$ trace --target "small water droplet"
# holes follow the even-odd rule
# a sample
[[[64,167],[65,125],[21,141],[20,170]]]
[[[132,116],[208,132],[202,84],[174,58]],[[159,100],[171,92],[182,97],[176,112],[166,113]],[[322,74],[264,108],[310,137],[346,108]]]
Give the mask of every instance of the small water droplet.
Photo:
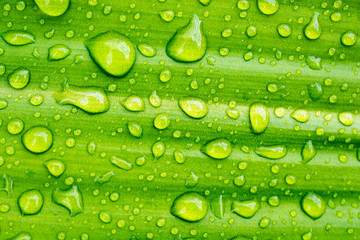
[[[192,172],[186,177],[185,182],[185,187],[189,188],[193,188],[194,187],[198,184],[199,180],[199,177],[193,172]]]
[[[102,222],[107,224],[110,223],[111,223],[112,219],[112,218],[111,214],[105,211],[101,211],[99,214],[99,218]]]
[[[322,84],[316,83],[312,84],[310,84],[306,87],[308,88],[308,93],[310,97],[313,101],[317,101],[320,100],[323,95],[323,89],[321,85]]]
[[[61,176],[65,171],[66,168],[64,162],[58,159],[51,159],[44,162],[44,165],[47,169],[51,175],[57,178]]]
[[[292,32],[292,31],[289,25],[285,24],[281,24],[277,26],[277,30],[280,36],[285,38],[290,36]]]
[[[170,124],[170,116],[166,113],[161,113],[157,115],[154,120],[154,124],[155,128],[156,128],[160,130],[166,129]]]
[[[239,0],[237,3],[237,7],[241,10],[248,10],[250,8],[250,4],[248,0]]]
[[[174,19],[175,15],[174,11],[170,10],[164,10],[166,11],[161,11],[159,14],[162,20],[167,21],[165,22],[170,22]]]
[[[164,83],[169,81],[171,78],[171,70],[168,68],[164,68],[161,72],[159,77],[161,82],[165,82]]]
[[[244,175],[240,175],[240,176],[235,177],[233,181],[234,185],[240,187],[244,186],[246,182],[245,177]]]
[[[346,126],[350,126],[354,123],[355,119],[355,117],[353,113],[349,112],[341,112],[340,114],[339,112],[338,118],[341,123]]]
[[[90,141],[87,145],[87,151],[90,155],[94,155],[96,153],[96,149],[97,147],[95,142],[94,141]]]
[[[310,69],[315,70],[321,70],[322,68],[322,59],[318,57],[311,56],[307,56],[305,60],[306,63]]]
[[[232,206],[232,211],[239,215],[240,216],[246,218],[250,218],[254,216],[258,210],[259,210],[260,206],[259,202],[255,199],[249,199],[251,200],[237,201],[233,201]]]
[[[144,43],[140,43],[142,44],[138,44],[137,47],[141,54],[147,57],[153,57],[155,56],[157,52],[155,48],[154,49],[151,45]]]
[[[264,229],[268,227],[270,225],[271,219],[268,217],[263,217],[259,222],[259,224],[258,224],[260,228]]]
[[[222,194],[211,199],[210,204],[212,213],[219,219],[223,219],[225,214],[225,202]]]
[[[36,126],[27,130],[22,137],[22,142],[25,148],[30,151],[34,153],[42,153],[48,151],[52,145],[53,141],[53,136],[51,131],[45,127],[41,126]]]
[[[204,6],[208,6],[210,4],[211,0],[199,0],[200,3]]]
[[[20,119],[13,119],[11,120],[10,120],[7,126],[7,129],[9,133],[14,135],[18,134],[22,132],[24,128],[24,122]]]
[[[133,122],[128,122],[127,127],[128,125],[128,129],[131,135],[138,138],[142,136],[143,132],[143,128],[142,127],[139,123]]]
[[[162,141],[159,141],[155,142],[152,146],[152,153],[155,159],[159,159],[165,152],[165,145]]]
[[[348,31],[343,34],[342,33],[341,39],[341,43],[345,46],[350,46],[348,47],[355,45],[357,41],[357,36],[354,32],[350,31]]]
[[[174,153],[174,158],[177,163],[182,164],[184,163],[186,159],[184,154],[179,150],[175,150]]]
[[[208,202],[204,197],[199,194],[195,192],[187,192],[185,193],[180,195],[175,199],[171,208],[171,214],[181,219],[186,221],[193,222],[198,221],[202,219],[206,216],[209,206]]]
[[[125,100],[122,104],[126,109],[130,111],[137,112],[144,111],[145,109],[145,103],[143,99],[138,96],[134,95],[132,95],[125,99]]]
[[[208,142],[201,147],[201,152],[215,159],[224,159],[231,155],[232,149],[231,143],[226,139],[222,138],[217,138],[219,139],[215,139]]]
[[[70,189],[66,190],[62,190],[58,188],[55,189],[52,194],[52,198],[53,202],[68,209],[72,217],[82,212],[83,212],[83,204],[82,195],[80,191],[76,185],[73,185]]]
[[[160,97],[159,96],[156,91],[153,91],[149,96],[149,101],[152,106],[158,108],[156,107],[160,107],[162,105],[162,101]]]
[[[44,200],[43,196],[40,191],[36,190],[28,190],[22,193],[21,193],[18,199],[18,203],[20,211],[22,215],[34,215],[40,212],[44,202]]]

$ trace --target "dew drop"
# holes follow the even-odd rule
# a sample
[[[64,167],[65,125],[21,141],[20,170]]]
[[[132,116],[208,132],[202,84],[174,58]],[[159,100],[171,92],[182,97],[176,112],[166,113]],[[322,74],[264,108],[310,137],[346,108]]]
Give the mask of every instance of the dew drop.
[[[174,201],[171,208],[171,214],[181,219],[186,221],[193,222],[198,221],[204,218],[208,212],[209,204],[205,198],[199,194],[195,192],[187,192],[178,196]]]
[[[302,149],[301,156],[302,154],[302,162],[306,164],[307,163],[314,158],[317,152],[315,147],[312,142],[312,140],[309,140],[304,146]]]
[[[42,153],[48,151],[52,145],[53,141],[53,137],[52,133],[48,128],[41,126],[36,126],[29,129],[23,134],[22,138],[22,142],[25,148],[30,151],[34,153]]]
[[[143,128],[142,127],[139,123],[135,122],[128,122],[127,127],[128,125],[128,129],[131,135],[138,138],[142,136],[143,132]]]
[[[194,97],[184,97],[179,100],[179,105],[180,107],[183,111],[185,113],[189,116],[193,118],[199,119],[202,118],[206,116],[208,112],[208,108],[204,100]]]
[[[4,41],[10,45],[17,46],[22,46],[30,44],[35,43],[35,37],[30,33],[25,31],[15,30],[10,30],[5,32],[4,32],[1,34]]]
[[[155,48],[154,49],[151,45],[144,43],[140,43],[142,44],[138,44],[137,47],[141,54],[146,57],[153,57],[155,56],[157,52]]]
[[[64,207],[69,210],[70,216],[74,216],[82,212],[83,212],[83,204],[82,195],[80,191],[76,185],[73,185],[70,189],[66,190],[62,190],[58,188],[55,189],[52,194],[52,198],[53,202],[59,205]]]
[[[49,48],[48,53],[48,57],[49,61],[55,61],[64,59],[70,55],[71,53],[71,49],[65,45],[61,44],[57,44]]]
[[[66,168],[64,162],[58,159],[51,159],[44,162],[44,165],[47,169],[51,175],[57,178],[61,176],[64,172]]]
[[[239,215],[240,216],[246,218],[250,218],[254,216],[258,210],[259,210],[260,206],[259,202],[255,199],[249,199],[251,200],[237,201],[233,201],[232,206],[232,211]]]
[[[341,38],[341,42],[344,46],[348,46],[349,47],[355,45],[357,41],[357,36],[354,32],[348,31],[343,34],[342,34]]]
[[[266,129],[269,123],[270,118],[269,113],[267,108],[264,104],[260,103],[255,103],[250,106],[250,111],[249,109],[250,115],[250,121],[252,129],[254,133],[259,134],[263,133]]]
[[[307,122],[309,120],[310,116],[308,111],[303,109],[299,109],[292,112],[290,116],[297,121],[303,123]]]
[[[132,164],[126,160],[119,158],[115,156],[111,156],[109,159],[110,163],[111,163],[115,166],[121,169],[128,171],[132,169]]]
[[[301,200],[301,206],[304,212],[311,217],[311,218],[316,219],[320,218],[324,213],[326,208],[326,204],[322,197],[316,193],[312,192],[308,192]]]
[[[212,158],[217,159],[224,159],[230,156],[232,149],[231,143],[226,139],[222,138],[217,138],[219,139],[214,139],[208,142],[201,147],[201,152],[207,155]]]
[[[166,129],[170,124],[170,116],[166,113],[161,113],[157,115],[154,120],[154,124],[155,128],[156,128],[160,130]]]
[[[278,11],[279,7],[279,3],[278,0],[257,0],[257,5],[260,11],[261,12],[266,15],[270,15],[274,14]]]
[[[28,190],[22,193],[21,193],[18,199],[18,203],[20,211],[22,215],[34,215],[40,212],[44,202],[44,200],[43,196],[40,191],[36,190]]]
[[[311,40],[315,40],[319,38],[321,34],[321,30],[320,25],[318,19],[321,13],[315,12],[310,22],[306,25],[304,29],[304,33],[307,38]]]
[[[14,135],[18,134],[22,132],[24,128],[24,122],[20,119],[13,119],[11,120],[10,120],[7,126],[7,130],[9,133]]]
[[[70,0],[35,0],[35,2],[37,5],[41,10],[41,11],[50,16],[59,16],[65,13],[67,10],[69,6],[70,2]]]
[[[125,99],[125,100],[122,104],[126,109],[130,111],[137,112],[144,111],[145,109],[145,103],[143,99],[138,96],[134,95],[132,95]]]
[[[30,81],[31,75],[29,70],[23,67],[19,67],[21,68],[18,68],[11,73],[9,74],[7,78],[10,85],[12,87],[15,89],[22,89],[26,87],[29,83]]]
[[[272,160],[283,158],[287,153],[287,149],[285,145],[274,145],[272,146],[260,146],[256,148],[255,153],[260,156],[263,157],[270,159],[274,159]]]

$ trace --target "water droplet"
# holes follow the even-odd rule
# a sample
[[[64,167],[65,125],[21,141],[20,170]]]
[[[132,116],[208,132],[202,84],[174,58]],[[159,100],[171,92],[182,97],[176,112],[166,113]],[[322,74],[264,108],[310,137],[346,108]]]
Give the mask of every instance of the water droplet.
[[[14,135],[18,134],[22,132],[24,128],[24,122],[20,119],[13,119],[11,120],[10,120],[7,126],[7,129],[9,133]]]
[[[42,95],[36,94],[34,95],[32,95],[29,102],[34,106],[38,106],[42,104],[44,100],[44,97]]]
[[[101,211],[99,214],[99,218],[102,222],[107,224],[110,223],[111,223],[112,219],[112,218],[111,214],[105,211]]]
[[[12,87],[16,89],[21,89],[25,88],[28,84],[30,80],[31,75],[29,70],[25,68],[21,67],[19,68],[18,68],[8,75],[8,78],[7,78],[10,85]]]
[[[309,120],[310,116],[308,111],[303,109],[299,109],[292,112],[290,116],[297,121],[303,123],[307,122]]]
[[[320,25],[318,19],[318,18],[320,14],[321,13],[315,12],[311,20],[306,26],[304,29],[304,33],[307,38],[311,40],[315,40],[319,38],[321,34],[321,30]]]
[[[22,193],[21,193],[18,199],[18,203],[20,211],[22,215],[34,215],[40,212],[41,209],[43,205],[44,201],[43,197],[40,191],[36,190],[28,190]]]
[[[94,155],[96,153],[96,149],[97,147],[95,142],[94,141],[90,141],[87,145],[87,151],[90,155]]]
[[[313,101],[317,101],[320,100],[323,95],[323,90],[322,86],[318,83],[313,83],[315,84],[309,84],[308,87],[308,93],[310,97]]]
[[[275,145],[271,146],[260,146],[256,148],[255,153],[260,156],[263,157],[270,159],[279,159],[284,157],[287,153],[287,149],[285,145]]]
[[[143,129],[141,125],[135,122],[128,122],[127,127],[128,125],[128,129],[131,135],[138,138],[141,137],[143,133]]]
[[[324,213],[326,208],[326,204],[322,197],[316,193],[312,192],[308,192],[301,200],[301,206],[304,212],[311,217],[311,218],[316,219],[320,218]]]
[[[126,100],[122,103],[125,108],[130,111],[137,112],[146,110],[145,109],[145,103],[143,99],[138,96],[134,95],[132,95],[125,99]]]
[[[199,0],[200,3],[204,6],[208,6],[210,4],[211,0]]]
[[[311,140],[309,140],[304,146],[302,150],[302,162],[306,164],[307,163],[314,158],[317,152],[314,145],[313,144]]]
[[[244,175],[240,175],[240,176],[235,177],[233,181],[234,185],[240,187],[244,186],[246,182]]]
[[[268,227],[270,225],[271,219],[268,217],[263,217],[259,222],[259,224],[258,224],[260,228],[264,229]]]
[[[201,22],[198,16],[195,14],[189,24],[184,27],[179,29],[175,34],[169,41],[166,48],[166,52],[169,57],[176,61],[183,62],[193,62],[198,61],[203,58],[206,52],[207,45],[207,41],[205,36],[202,31],[201,26]]]
[[[171,78],[171,70],[168,68],[166,68],[162,70],[159,77],[161,82],[165,82],[164,83],[169,81]]]
[[[341,43],[345,46],[351,46],[355,45],[357,41],[357,37],[355,33],[350,31],[348,31],[343,34],[342,33],[341,39]]]
[[[187,192],[185,193],[180,195],[175,199],[171,208],[171,214],[181,219],[186,221],[193,222],[198,221],[202,219],[206,216],[209,206],[208,202],[207,201],[204,197],[199,194],[195,192]]]
[[[239,215],[240,216],[246,218],[250,218],[254,216],[260,207],[260,206],[259,202],[255,199],[250,199],[252,200],[237,201],[233,201],[232,206],[232,211]]]
[[[90,54],[95,63],[107,73],[113,76],[117,77],[121,77],[127,74],[135,63],[135,57],[136,53],[135,48],[132,42],[125,36],[117,32],[113,31],[109,31],[98,35],[93,38],[86,40],[84,43]]]
[[[292,32],[292,31],[289,25],[285,24],[281,24],[277,26],[277,30],[280,36],[285,38],[290,36]]]
[[[330,19],[335,22],[337,22],[341,20],[342,18],[342,16],[340,12],[335,12],[331,14]]]
[[[184,163],[186,159],[184,154],[179,150],[175,150],[174,153],[174,158],[177,163],[182,164]]]
[[[280,198],[277,196],[270,196],[267,200],[267,201],[270,206],[277,207],[280,205]]]
[[[161,113],[157,115],[154,120],[154,124],[155,128],[156,128],[160,130],[166,129],[170,124],[170,116],[166,113]]]
[[[162,103],[162,101],[160,97],[158,95],[156,91],[153,91],[149,96],[149,100],[150,104],[154,107],[160,107]]]
[[[58,188],[55,189],[52,194],[52,198],[53,202],[68,209],[72,217],[82,212],[83,212],[83,204],[82,195],[80,191],[76,185],[73,185],[70,189],[66,190],[61,190]]]
[[[112,177],[116,175],[111,171],[109,172],[108,172],[104,174],[101,176],[97,176],[94,178],[94,182],[96,182],[100,184],[103,184],[108,182],[111,181]],[[111,199],[111,196],[110,197]]]
[[[312,56],[307,56],[305,60],[306,63],[310,69],[315,70],[321,70],[322,68],[322,60],[323,59]]]
[[[340,114],[339,112],[338,118],[341,123],[346,126],[350,126],[354,123],[355,119],[354,114],[350,112],[341,112]]]
[[[157,141],[159,142],[155,142],[152,146],[152,153],[155,159],[157,159],[161,157],[165,152],[165,146],[163,142],[161,141]]]
[[[259,9],[262,13],[266,15],[270,15],[274,14],[278,11],[279,7],[279,3],[278,0],[257,0],[257,4]]]
[[[71,53],[71,49],[65,45],[61,44],[57,44],[49,48],[48,53],[48,57],[49,61],[55,61],[64,59],[70,55]]]
[[[95,87],[82,87],[72,86],[67,83],[63,84],[63,90],[58,92],[54,92],[53,96],[58,103],[62,105],[67,104],[73,105],[83,110],[88,113],[92,114],[101,113],[108,111],[110,106],[108,98],[104,91],[102,89]]]
[[[165,22],[169,22],[173,20],[175,16],[175,15],[174,11],[170,10],[164,10],[166,11],[161,11],[159,14],[162,20],[167,21]]]
[[[141,54],[147,57],[153,57],[155,56],[157,52],[155,48],[154,49],[151,45],[144,43],[140,43],[142,44],[138,44],[137,47]]]
[[[58,159],[51,159],[44,162],[44,165],[47,169],[51,175],[57,178],[61,176],[64,172],[66,168],[64,162]]]
[[[50,130],[45,127],[41,126],[36,126],[27,130],[22,137],[22,142],[25,148],[30,151],[34,153],[41,153],[45,152],[51,148],[53,141],[53,136]]]
[[[4,41],[10,45],[17,46],[22,46],[30,44],[35,43],[35,38],[31,33],[24,31],[14,30],[10,30],[5,32],[4,32],[1,34]]]
[[[260,103],[255,103],[250,106],[250,111],[249,109],[250,115],[250,121],[252,129],[254,133],[259,134],[263,133],[266,129],[269,123],[270,116],[267,108],[264,104]]]
[[[4,99],[0,98],[0,110],[7,108],[8,104],[8,102]]]
[[[234,108],[228,108],[226,111],[227,116],[228,116],[233,119],[238,119],[240,116],[240,114],[238,110]]]
[[[69,6],[70,0],[35,0],[35,2],[40,9],[41,11],[50,16],[59,16],[65,13]]]
[[[255,26],[250,25],[250,26],[247,27],[246,31],[246,35],[250,38],[255,37],[257,34],[257,30]]]
[[[248,0],[239,0],[237,3],[237,7],[241,10],[246,10],[250,8],[250,4]]]
[[[27,232],[21,232],[12,237],[5,240],[32,240],[32,239],[31,235]]]
[[[301,238],[303,239],[301,240],[311,240],[312,238],[312,231],[310,230],[309,232],[302,234]]]
[[[198,181],[199,177],[193,172],[191,172],[186,178],[185,183],[185,187],[190,188],[191,188],[195,187],[198,183]]]
[[[204,100],[200,99],[201,98],[189,97],[184,97],[179,100],[179,105],[182,110],[189,116],[193,118],[199,119],[204,117],[206,116],[208,112],[208,108]]]
[[[231,143],[226,139],[222,138],[217,138],[219,139],[215,139],[208,142],[201,147],[201,152],[215,159],[224,159],[231,155],[232,149]]]
[[[5,172],[3,175],[4,183],[4,187],[2,187],[1,186],[0,191],[4,191],[6,192],[8,197],[11,197],[13,193],[13,181]]]
[[[119,158],[115,156],[111,156],[109,159],[110,162],[115,166],[121,169],[128,171],[132,169],[132,164],[126,160]]]
[[[222,195],[220,195],[211,199],[210,204],[212,213],[219,219],[223,219],[225,214],[225,203],[224,199]]]
[[[285,180],[285,182],[289,185],[294,185],[296,182],[296,177],[292,175],[286,175]]]

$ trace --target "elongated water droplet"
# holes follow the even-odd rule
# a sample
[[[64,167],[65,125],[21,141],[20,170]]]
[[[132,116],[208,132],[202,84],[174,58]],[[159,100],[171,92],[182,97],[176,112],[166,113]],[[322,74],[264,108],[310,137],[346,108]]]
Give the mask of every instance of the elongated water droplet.
[[[293,111],[290,116],[294,119],[299,122],[304,123],[308,121],[310,117],[308,110],[300,109]]]
[[[316,219],[320,218],[324,213],[326,208],[326,204],[322,197],[316,193],[312,192],[308,192],[301,200],[301,206],[304,212],[311,217],[311,218]]]
[[[304,33],[307,38],[311,40],[315,40],[319,38],[321,34],[321,30],[318,18],[319,18],[320,13],[316,12],[315,12],[310,22],[306,25],[304,29]]]
[[[264,229],[268,227],[270,225],[271,219],[268,217],[263,217],[259,222],[259,224],[258,224],[260,228]]]
[[[231,155],[232,149],[231,143],[226,139],[222,138],[218,138],[218,139],[211,140],[201,147],[201,152],[215,159],[224,159]]]
[[[31,75],[29,70],[25,68],[21,67],[19,68],[18,68],[11,73],[9,74],[7,78],[10,85],[11,86],[16,89],[22,89],[26,87],[30,81],[30,79]]]
[[[95,142],[94,141],[90,141],[87,145],[87,151],[90,155],[94,155],[96,153],[96,149],[97,147]]]
[[[71,49],[65,45],[61,44],[57,44],[49,48],[48,53],[48,58],[50,61],[54,61],[61,60],[67,57],[71,54]]]
[[[315,84],[309,84],[308,87],[308,93],[310,97],[313,101],[317,101],[320,100],[323,95],[323,90],[322,86],[318,83],[313,83]]]
[[[51,131],[45,127],[41,126],[36,126],[27,130],[22,137],[22,142],[25,148],[30,151],[34,153],[42,153],[48,151],[52,145],[53,141],[53,136]]]
[[[121,169],[128,171],[132,169],[132,163],[131,163],[126,160],[119,158],[115,156],[111,156],[109,159],[110,163],[111,163],[115,166]]]
[[[153,57],[155,56],[157,52],[155,48],[154,49],[151,45],[144,43],[140,43],[142,44],[138,44],[137,47],[141,54],[147,57]]]
[[[255,153],[260,156],[263,157],[271,159],[279,159],[284,157],[287,153],[287,149],[285,145],[275,145],[271,146],[260,146],[256,148]]]
[[[20,119],[14,119],[10,120],[7,126],[7,129],[9,133],[15,135],[21,133],[24,128],[24,122]]]
[[[210,204],[212,213],[219,219],[223,219],[225,214],[225,202],[222,194],[211,199]]]
[[[260,103],[255,103],[250,106],[250,111],[249,109],[250,115],[250,121],[253,132],[257,134],[263,133],[266,129],[269,123],[270,118],[269,113],[267,108],[264,104]]]
[[[6,192],[8,197],[11,197],[13,193],[13,181],[5,172],[2,177],[3,177],[4,181],[4,183],[3,187],[0,188],[0,191],[4,191]]]
[[[86,40],[84,43],[90,54],[95,63],[107,73],[113,76],[117,77],[121,77],[127,74],[135,63],[135,57],[136,53],[135,48],[132,42],[125,36],[117,32],[113,31],[109,31],[98,35],[93,38]]]
[[[302,150],[302,162],[306,164],[307,163],[314,158],[317,152],[314,145],[313,144],[311,140],[309,140],[304,146]]]
[[[153,91],[149,96],[149,100],[150,104],[154,107],[156,107],[156,108],[161,106],[162,102],[161,98],[159,96],[156,91]]]
[[[191,172],[186,178],[185,183],[185,187],[190,188],[191,188],[195,187],[198,183],[198,181],[199,177],[193,172]]]
[[[346,126],[350,126],[354,123],[355,119],[355,117],[353,113],[349,112],[341,112],[340,114],[339,112],[338,118],[341,123]]]
[[[5,239],[7,240],[32,240],[32,239],[31,235],[27,232],[21,232],[19,233],[14,236],[10,238]]]
[[[252,200],[237,201],[233,201],[232,206],[232,211],[239,215],[240,216],[246,218],[250,218],[254,216],[260,207],[260,206],[259,202],[255,199],[250,199]]]
[[[128,129],[131,135],[138,138],[142,136],[143,132],[142,126],[139,124],[135,122],[128,122],[127,127],[128,125]]]
[[[305,61],[307,65],[308,65],[310,69],[315,70],[321,70],[322,68],[322,60],[323,59],[312,56],[307,56]]]
[[[159,142],[155,142],[152,146],[152,152],[155,159],[157,159],[161,157],[165,152],[165,144],[161,141],[157,141]]]
[[[40,9],[41,11],[50,16],[59,16],[65,13],[69,6],[70,0],[35,0],[35,2]]]
[[[83,110],[88,113],[93,114],[102,113],[108,111],[110,106],[108,98],[104,91],[102,89],[95,87],[82,87],[72,86],[67,83],[65,83],[62,91],[56,92],[52,95],[58,103],[62,105],[67,104],[73,105]]]
[[[182,164],[186,161],[185,155],[179,150],[175,150],[174,153],[174,158],[177,163]]]
[[[161,82],[165,82],[164,83],[169,81],[171,78],[171,70],[168,68],[164,68],[161,72],[159,77]]]
[[[18,199],[18,203],[20,211],[22,215],[34,215],[40,212],[44,202],[44,200],[43,196],[40,191],[36,190],[28,190],[20,194]]]
[[[53,202],[68,209],[70,214],[72,217],[82,212],[83,212],[83,202],[82,195],[80,191],[76,185],[73,185],[70,189],[66,190],[62,190],[58,188],[54,190],[52,194],[52,198]]]
[[[266,15],[270,15],[274,14],[278,11],[279,7],[279,3],[278,0],[257,0],[257,4],[259,9],[262,13]]]
[[[207,105],[204,100],[200,99],[201,98],[189,97],[184,97],[179,100],[179,105],[180,107],[183,111],[185,113],[189,116],[193,118],[199,119],[205,117],[207,114],[208,113],[208,109]]]
[[[344,46],[348,46],[349,47],[355,45],[357,41],[357,36],[354,32],[350,31],[348,31],[343,34],[342,34],[341,38],[341,42]]]
[[[198,221],[202,219],[206,216],[209,206],[208,202],[204,197],[199,194],[195,192],[187,192],[185,193],[180,195],[175,199],[171,208],[171,214],[181,219],[186,221],[193,222]]]
[[[127,110],[135,112],[144,111],[145,109],[145,103],[143,99],[138,96],[134,95],[132,95],[125,99],[125,100],[122,104]]]
[[[232,119],[238,119],[240,116],[240,114],[238,110],[234,108],[228,108],[226,111],[227,116],[228,116]]]
[[[189,24],[184,27],[179,29],[175,34],[169,41],[166,48],[166,52],[169,57],[176,61],[183,62],[193,62],[198,61],[203,58],[206,52],[207,44],[206,36],[203,33],[201,25],[201,21],[197,15],[195,14]]]
[[[44,165],[47,169],[51,175],[57,178],[61,176],[65,171],[66,168],[64,162],[58,159],[51,159],[44,162]]]
[[[96,176],[94,180],[94,182],[96,182],[102,184],[109,182],[115,174],[111,171],[109,172],[108,172],[104,174],[101,176]]]
[[[156,128],[160,130],[166,129],[170,124],[170,116],[166,113],[161,113],[157,115],[154,120],[154,124],[155,128]]]
[[[30,33],[25,31],[15,30],[10,30],[5,32],[4,32],[1,34],[4,41],[10,45],[17,46],[21,46],[30,44],[35,43],[35,37]]]

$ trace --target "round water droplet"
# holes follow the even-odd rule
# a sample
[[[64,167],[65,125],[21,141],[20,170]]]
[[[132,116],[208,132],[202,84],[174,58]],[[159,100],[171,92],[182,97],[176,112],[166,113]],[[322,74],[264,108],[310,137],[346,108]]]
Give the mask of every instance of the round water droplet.
[[[38,106],[42,104],[44,100],[44,97],[42,95],[36,94],[37,95],[32,95],[30,99],[30,103],[34,106]]]
[[[301,200],[301,206],[304,212],[311,217],[311,218],[316,219],[320,218],[324,213],[326,208],[326,204],[322,197],[316,193],[312,192],[308,192]]]
[[[25,88],[28,84],[30,80],[30,72],[28,69],[21,67],[19,68],[18,68],[13,72],[8,75],[8,81],[11,87],[15,88],[16,89],[21,89]]]
[[[321,34],[321,30],[320,25],[318,19],[321,13],[315,12],[311,20],[308,25],[304,28],[304,33],[307,38],[311,40],[315,40],[319,38]]]
[[[218,138],[218,139],[211,140],[201,147],[201,152],[215,159],[224,159],[231,155],[232,149],[231,143],[226,139],[222,138]]]
[[[71,49],[65,45],[61,44],[57,44],[49,48],[48,53],[48,59],[51,61],[55,61],[60,60],[65,58],[71,54]]]
[[[342,33],[341,39],[341,43],[346,46],[352,46],[356,44],[357,40],[357,36],[354,32],[348,31],[343,34]]]
[[[189,116],[193,118],[199,119],[204,117],[206,116],[208,112],[208,108],[206,104],[202,99],[193,97],[184,97],[186,98],[181,98],[179,101],[179,105],[182,110]]]
[[[135,57],[136,53],[135,48],[132,42],[125,36],[117,32],[113,31],[109,31],[98,35],[93,38],[86,40],[84,43],[90,54],[95,63],[107,73],[113,76],[117,77],[121,77],[127,74],[135,63]]]
[[[249,1],[247,0],[239,0],[237,3],[237,7],[241,10],[245,10],[249,9],[250,5]]]
[[[259,9],[262,13],[266,15],[270,15],[274,14],[278,11],[279,7],[279,3],[278,0],[257,0],[257,5]]]
[[[289,25],[285,24],[281,24],[277,26],[277,30],[280,36],[285,38],[290,36],[292,32],[292,31]]]
[[[166,47],[166,52],[169,57],[176,61],[183,62],[193,62],[201,60],[204,56],[206,52],[207,44],[206,36],[203,33],[199,17],[195,14],[189,24],[184,27],[179,29],[175,34],[169,41]]]
[[[287,149],[285,145],[276,145],[272,146],[260,146],[256,148],[255,153],[260,156],[263,157],[270,159],[279,159],[284,157],[287,153]]]
[[[278,207],[280,204],[280,198],[277,196],[270,196],[267,200],[269,205],[274,207]]]
[[[246,31],[246,35],[251,38],[256,36],[257,34],[257,30],[255,26],[250,25],[250,26],[247,27]]]
[[[233,201],[232,206],[232,211],[239,215],[240,216],[245,218],[249,218],[253,217],[260,207],[260,206],[259,202],[255,199],[250,199],[252,200],[237,201]]]
[[[249,115],[250,113],[250,121],[252,128],[253,132],[257,134],[263,133],[266,129],[269,123],[270,118],[269,113],[267,108],[264,104],[260,103],[255,103],[250,106]]]
[[[44,201],[43,197],[40,191],[36,190],[28,190],[20,194],[18,199],[18,203],[20,211],[22,215],[33,215],[39,213],[43,205]]]
[[[300,109],[293,111],[290,116],[294,119],[299,122],[304,123],[308,121],[310,117],[308,110]]]
[[[123,105],[127,110],[135,112],[144,111],[145,109],[145,103],[143,99],[138,96],[134,95],[130,96],[123,102]]]
[[[35,2],[40,9],[41,11],[50,16],[59,16],[65,13],[69,6],[70,0],[35,0]]]
[[[246,181],[244,175],[240,175],[240,176],[235,177],[233,181],[234,185],[240,187],[244,185],[245,185]]]
[[[259,224],[258,224],[260,228],[264,229],[268,227],[270,225],[271,219],[268,217],[263,217],[259,222]]]
[[[15,135],[21,133],[24,128],[24,122],[20,119],[14,119],[10,120],[7,126],[7,129],[9,133]]]
[[[142,44],[138,44],[137,47],[141,54],[147,57],[153,57],[155,56],[157,52],[155,48],[154,48],[148,44],[144,43],[140,43]]]
[[[35,126],[37,127],[33,127],[26,131],[22,137],[22,142],[25,148],[30,151],[34,153],[41,153],[45,152],[51,148],[53,141],[53,136],[50,130],[44,127],[40,126]]]
[[[155,159],[157,159],[161,157],[165,152],[165,146],[163,142],[161,141],[157,141],[159,142],[155,142],[152,146],[152,152]]]
[[[170,116],[166,113],[161,113],[157,115],[154,120],[154,125],[157,129],[162,130],[167,128],[170,124]]]
[[[353,113],[349,112],[341,112],[340,114],[339,112],[338,118],[341,123],[346,126],[350,126],[354,123],[355,119],[355,117]]]
[[[186,221],[193,222],[198,221],[202,219],[206,216],[209,206],[208,202],[204,197],[199,194],[195,192],[186,192],[175,199],[171,208],[171,214],[181,219]]]
[[[143,130],[141,125],[135,122],[128,122],[127,127],[128,125],[128,129],[131,135],[133,135],[133,136],[138,138],[142,136]]]
[[[99,214],[99,218],[102,222],[107,224],[110,223],[111,223],[112,219],[112,218],[111,214],[105,211],[101,211]]]
[[[4,32],[1,34],[4,41],[10,45],[17,46],[22,46],[30,44],[35,43],[35,38],[31,33],[24,31],[13,30],[9,30],[9,31]]]
[[[165,22],[169,22],[173,20],[175,16],[175,15],[174,11],[170,10],[164,10],[166,11],[161,11],[159,14],[162,20],[167,21]]]
[[[7,108],[8,104],[8,102],[4,99],[0,98],[0,110]]]
[[[64,162],[58,159],[51,159],[44,162],[44,165],[47,169],[51,175],[57,178],[61,176],[64,172],[66,168]]]

